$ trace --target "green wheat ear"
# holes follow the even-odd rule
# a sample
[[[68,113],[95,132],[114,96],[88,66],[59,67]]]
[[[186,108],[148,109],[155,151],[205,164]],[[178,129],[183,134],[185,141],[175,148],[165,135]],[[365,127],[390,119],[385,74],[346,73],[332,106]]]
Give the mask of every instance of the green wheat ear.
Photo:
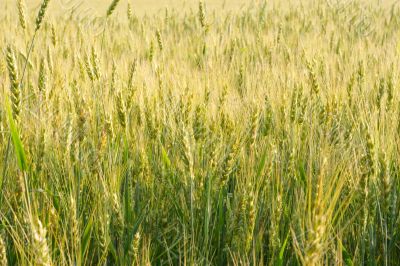
[[[118,4],[120,0],[113,0],[109,7],[107,11],[107,17],[111,16],[115,9],[116,9],[117,5]]]
[[[51,40],[54,47],[57,45],[57,37],[56,30],[54,24],[52,24],[51,27]]]
[[[156,32],[156,37],[157,41],[160,51],[162,51],[164,46],[163,47],[163,42],[160,30],[158,28]]]
[[[201,25],[203,29],[204,28],[207,26],[206,22],[205,13],[205,9],[203,1],[200,1],[199,4],[198,13],[200,25]]]
[[[36,19],[36,26],[35,31],[38,31],[40,28],[42,24],[43,19],[49,3],[51,1],[49,0],[43,0],[43,2],[42,3]]]
[[[38,88],[41,93],[45,91],[46,87],[47,79],[47,75],[45,65],[43,57],[40,62],[39,73],[38,84]]]

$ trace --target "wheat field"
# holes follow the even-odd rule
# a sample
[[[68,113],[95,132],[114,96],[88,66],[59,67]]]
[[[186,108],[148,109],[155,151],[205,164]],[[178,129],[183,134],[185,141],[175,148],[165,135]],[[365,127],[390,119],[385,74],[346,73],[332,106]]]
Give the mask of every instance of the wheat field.
[[[400,6],[396,1],[307,0],[303,1],[258,1],[104,0],[99,1],[57,0],[4,0],[0,6],[0,265],[323,265],[398,265],[400,258]]]

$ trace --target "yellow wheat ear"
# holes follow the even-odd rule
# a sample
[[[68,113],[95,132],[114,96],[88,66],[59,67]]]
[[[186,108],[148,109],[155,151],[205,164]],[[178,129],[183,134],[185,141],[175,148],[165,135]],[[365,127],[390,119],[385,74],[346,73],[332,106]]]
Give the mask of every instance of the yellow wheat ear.
[[[133,13],[132,10],[131,5],[129,2],[127,5],[127,15],[129,22],[131,22],[133,17]]]
[[[17,7],[18,5],[18,10],[19,20],[20,24],[23,29],[26,29],[26,22],[25,9],[24,0],[18,0]]]
[[[48,246],[46,237],[47,233],[45,226],[43,226],[40,220],[36,218],[36,221],[31,221],[33,238],[33,245],[35,253],[35,265],[51,266],[52,264],[50,251]]]
[[[6,246],[6,245],[0,233],[0,265],[4,266],[8,265],[7,261]]]
[[[8,45],[6,52],[6,59],[8,71],[11,85],[10,86],[11,98],[12,110],[13,118],[17,120],[18,120],[20,112],[20,91],[17,65],[13,49],[9,46]]]

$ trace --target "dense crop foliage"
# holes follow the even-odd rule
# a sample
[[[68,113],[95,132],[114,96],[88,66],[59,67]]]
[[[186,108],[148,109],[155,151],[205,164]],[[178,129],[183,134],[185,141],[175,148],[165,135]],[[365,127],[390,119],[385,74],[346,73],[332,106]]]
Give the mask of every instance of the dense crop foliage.
[[[344,1],[304,1],[300,3],[258,2],[234,11],[209,9],[203,1],[190,9],[180,10],[170,7],[155,14],[137,15],[134,2],[114,0],[103,7],[100,17],[83,17],[78,8],[64,13],[51,8],[57,1],[42,0],[34,9],[26,7],[26,0],[8,1],[0,17],[0,188],[0,265],[261,265],[396,265],[400,259],[400,78],[400,6]]]

